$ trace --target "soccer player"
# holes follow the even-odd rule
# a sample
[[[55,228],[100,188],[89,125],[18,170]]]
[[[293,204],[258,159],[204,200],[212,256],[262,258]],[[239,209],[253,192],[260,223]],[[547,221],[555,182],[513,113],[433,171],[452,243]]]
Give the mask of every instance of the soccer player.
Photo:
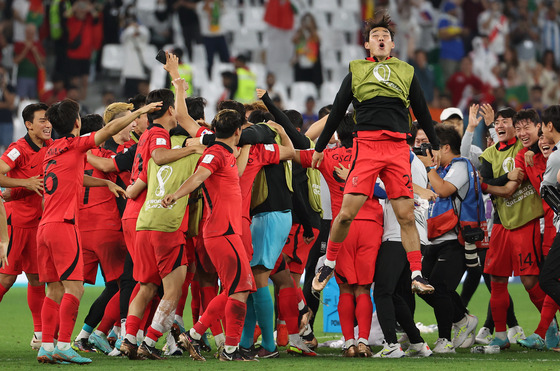
[[[83,175],[87,150],[94,148],[124,128],[130,122],[124,121],[117,121],[90,135],[78,137],[81,126],[79,114],[79,105],[74,101],[67,99],[50,107],[45,114],[55,130],[63,137],[49,147],[43,161],[45,195],[43,216],[39,225],[37,236],[38,260],[42,262],[39,266],[39,280],[47,284],[47,291],[42,310],[42,324],[43,342],[37,358],[40,363],[70,362],[75,363],[91,363],[90,359],[82,357],[70,347],[71,335],[74,327],[80,300],[83,294],[83,258],[78,226],[78,199],[82,185],[93,187],[107,186],[114,195],[125,194],[123,189],[108,181]],[[160,101],[146,107],[145,111],[153,111],[162,105]],[[54,335],[57,322],[59,322],[58,344],[54,347]]]
[[[225,318],[226,339],[224,349],[219,356],[221,361],[250,360],[240,353],[238,347],[246,311],[246,303],[248,295],[256,290],[255,283],[241,237],[242,230],[241,195],[238,170],[233,152],[239,141],[243,119],[235,110],[221,110],[214,120],[214,128],[216,135],[216,143],[205,150],[197,170],[175,193],[167,195],[162,202],[162,206],[169,207],[180,198],[189,194],[204,183],[203,192],[209,211],[203,232],[206,249],[216,269],[224,287],[223,293],[214,298],[198,322],[187,332],[179,335],[179,343],[188,348],[192,356],[199,360],[204,360],[195,347],[210,323],[219,318]],[[195,349],[195,355],[191,350]]]
[[[352,164],[340,212],[333,223],[327,249],[327,258],[317,274],[314,289],[318,291],[322,290],[333,273],[337,254],[348,233],[351,223],[366,200],[372,195],[375,182],[379,175],[386,187],[387,193],[401,227],[402,241],[411,265],[412,290],[419,293],[432,293],[434,288],[421,276],[421,261],[420,242],[414,219],[414,206],[409,157],[409,148],[405,140],[409,129],[409,106],[411,107],[421,127],[426,133],[434,150],[434,165],[439,163],[439,141],[435,134],[430,114],[418,80],[415,76],[413,67],[391,56],[391,51],[395,46],[389,16],[384,14],[380,20],[367,20],[364,32],[365,48],[369,50],[370,57],[364,60],[358,60],[350,62],[350,72],[345,78],[334,101],[332,110],[324,129],[317,141],[312,164],[315,168],[323,159],[323,151],[344,115],[349,104],[353,102],[355,110],[356,132]]]
[[[37,228],[43,212],[42,205],[42,162],[48,147],[52,144],[51,135],[52,125],[44,116],[48,107],[42,103],[36,103],[26,106],[22,112],[22,116],[28,133],[22,138],[10,145],[5,153],[0,158],[0,186],[8,188],[23,187],[30,191],[27,196],[5,203],[11,214],[10,223],[11,244],[8,253],[9,266],[4,266],[0,271],[0,300],[13,284],[20,273],[25,272],[28,280],[27,298],[34,325],[34,334],[30,344],[33,349],[39,349],[41,345],[41,310],[45,294],[44,283],[40,282],[38,274],[37,247],[36,242]]]
[[[506,333],[506,323],[507,311],[510,301],[507,286],[512,270],[515,276],[519,276],[534,305],[540,312],[545,295],[538,282],[541,240],[539,219],[543,216],[542,201],[529,180],[524,180],[524,172],[515,166],[515,157],[523,147],[522,141],[516,138],[513,125],[514,109],[506,108],[497,112],[495,118],[495,128],[498,135],[499,143],[486,149],[480,157],[481,163],[480,175],[483,179],[482,190],[492,195],[495,211],[493,228],[485,263],[484,272],[491,275],[491,293],[490,304],[496,332],[490,345],[498,345],[503,349],[510,346],[510,341],[515,341],[521,332],[518,328],[510,329],[511,335]]]
[[[7,252],[9,244],[9,237],[7,223],[7,216],[1,191],[0,192],[0,268],[7,267],[9,263],[8,264]]]

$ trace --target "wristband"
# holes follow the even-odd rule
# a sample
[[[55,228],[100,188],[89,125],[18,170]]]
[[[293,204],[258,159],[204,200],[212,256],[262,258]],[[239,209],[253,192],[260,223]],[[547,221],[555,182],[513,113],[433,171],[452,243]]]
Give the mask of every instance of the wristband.
[[[426,166],[426,168],[425,168],[427,173],[428,173],[432,170],[436,169],[436,167],[434,166]]]
[[[488,188],[488,184],[484,183],[481,182],[481,188],[482,192],[486,192],[487,188]]]

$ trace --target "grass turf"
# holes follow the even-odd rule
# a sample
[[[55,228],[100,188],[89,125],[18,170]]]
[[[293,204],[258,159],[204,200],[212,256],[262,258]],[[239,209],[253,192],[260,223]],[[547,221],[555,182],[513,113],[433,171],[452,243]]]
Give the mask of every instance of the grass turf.
[[[186,356],[169,358],[164,361],[130,361],[124,358],[113,358],[103,355],[90,353],[93,363],[84,367],[97,370],[122,370],[126,369],[143,370],[160,369],[171,370],[176,369],[219,370],[223,369],[234,370],[259,369],[276,370],[312,370],[324,367],[328,370],[341,370],[363,368],[390,370],[408,369],[421,370],[488,370],[492,369],[523,370],[531,369],[546,370],[558,369],[560,365],[560,354],[550,351],[542,352],[526,350],[513,343],[511,349],[497,354],[471,354],[469,349],[458,349],[457,354],[445,355],[436,355],[423,359],[355,359],[341,358],[339,349],[319,348],[319,357],[303,358],[288,355],[281,348],[281,358],[248,363],[225,363],[214,359],[211,354],[206,354],[208,361],[203,363],[192,361]],[[33,330],[31,317],[26,300],[26,289],[22,287],[14,287],[6,294],[0,306],[0,370],[18,370],[42,368],[77,367],[57,365],[39,365],[36,360],[36,352],[30,349],[29,344]],[[509,289],[515,304],[515,311],[520,324],[528,335],[533,332],[539,322],[539,315],[521,284],[510,284]],[[489,295],[485,286],[481,284],[469,306],[471,313],[479,317],[479,329],[485,318]],[[90,305],[102,289],[95,287],[86,287],[73,337],[79,332]],[[417,299],[416,320],[428,324],[436,323],[433,312],[421,299]],[[339,334],[322,333],[322,310],[318,311],[316,323],[318,342],[340,338]],[[425,340],[431,345],[437,340],[437,333],[424,335]],[[187,303],[185,321],[187,326],[191,325],[190,307]],[[373,350],[377,351],[381,348],[377,347]]]

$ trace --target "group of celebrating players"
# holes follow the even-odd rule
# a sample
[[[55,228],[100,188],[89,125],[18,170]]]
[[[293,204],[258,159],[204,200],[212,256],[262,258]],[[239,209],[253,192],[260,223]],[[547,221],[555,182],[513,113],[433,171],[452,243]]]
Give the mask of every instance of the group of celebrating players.
[[[12,144],[0,158],[0,185],[5,189],[0,209],[0,301],[22,271],[28,278],[28,302],[35,330],[31,344],[40,363],[91,363],[78,352],[98,351],[114,356],[123,354],[132,359],[163,359],[163,353],[155,344],[167,333],[165,353],[173,356],[187,351],[191,358],[202,362],[209,345],[204,336],[210,328],[221,361],[246,361],[279,357],[278,344],[294,354],[316,357],[312,320],[316,307],[307,302],[299,283],[322,225],[321,175],[329,188],[332,216],[325,258],[312,281],[312,290],[319,293],[334,275],[341,291],[338,306],[344,340],[343,356],[373,357],[368,341],[372,320],[371,284],[375,281],[374,298],[386,345],[375,357],[430,356],[473,344],[478,320],[455,291],[467,267],[475,271],[482,263],[491,295],[488,318],[475,340],[505,349],[511,345],[508,334],[525,347],[540,349],[558,347],[558,330],[554,316],[560,302],[553,207],[540,199],[541,183],[554,193],[560,162],[553,151],[560,140],[560,105],[547,108],[540,119],[536,111],[504,109],[494,113],[489,106],[472,105],[466,132],[448,122],[434,125],[412,66],[390,55],[395,43],[388,15],[367,21],[364,34],[370,58],[353,61],[328,114],[302,134],[300,113],[280,110],[264,90],[256,89],[260,102],[223,101],[210,125],[205,122],[203,98],[185,98],[186,82],[179,76],[178,57],[168,52],[165,66],[175,90],[161,89],[107,107],[105,114],[80,117],[79,104],[68,99],[48,107],[42,103],[29,104],[22,112],[28,134]],[[536,332],[525,339],[517,324],[506,286],[512,271],[519,276],[542,318]],[[432,351],[414,324],[414,292],[434,308],[440,336]],[[94,283],[99,264],[107,284],[94,303],[77,338],[71,339],[85,283]],[[480,111],[497,142],[482,153],[470,144]],[[410,149],[409,106],[417,120],[430,145]],[[193,327],[185,330],[182,314],[190,287]],[[492,195],[494,213],[488,227],[483,193]],[[397,321],[407,336],[397,341]],[[267,284],[273,280],[276,310]],[[540,219],[545,216],[542,242]],[[50,139],[53,128],[60,139]],[[354,114],[345,112],[352,102]],[[261,345],[254,346],[260,331]]]

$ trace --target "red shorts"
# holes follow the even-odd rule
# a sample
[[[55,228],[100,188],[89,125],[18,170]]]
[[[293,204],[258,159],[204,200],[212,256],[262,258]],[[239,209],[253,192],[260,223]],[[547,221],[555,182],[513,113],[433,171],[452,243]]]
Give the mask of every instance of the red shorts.
[[[348,235],[344,241],[337,258],[335,270],[335,276],[338,284],[345,283],[351,285],[368,285],[372,283],[374,278],[376,260],[381,243],[383,232],[383,227],[375,222],[367,220],[354,220],[351,224]]]
[[[110,282],[119,279],[123,272],[126,250],[123,234],[121,231],[109,230],[97,230],[95,231],[83,231],[80,233],[83,244],[84,276],[84,282],[90,284],[94,284],[97,276],[97,269],[98,263],[101,267],[103,276],[106,282]]]
[[[122,222],[123,233],[126,246],[129,253],[134,263],[135,260],[135,254],[134,256],[136,241],[136,232],[137,234],[136,228],[137,218],[131,218],[129,219],[123,219]]]
[[[313,228],[314,239],[309,243],[305,243],[303,239],[303,226],[300,224],[293,224],[291,228],[289,236],[284,246],[283,251],[291,260],[288,264],[290,272],[297,274],[303,274],[308,259],[309,253],[315,242],[320,232],[318,229]]]
[[[374,191],[374,186],[378,177],[383,181],[387,192],[388,199],[393,199],[401,197],[413,198],[413,194],[411,177],[410,154],[410,148],[404,140],[373,140],[367,138],[368,132],[358,132],[358,136],[354,141],[351,163],[352,165],[345,185],[344,194],[361,194],[371,197]]]
[[[253,256],[253,253],[252,238],[250,226],[251,226],[251,220],[244,217],[242,219],[242,236],[241,236],[246,252],[247,257],[249,261],[251,261]]]
[[[256,286],[250,265],[240,236],[233,233],[232,235],[204,238],[204,243],[209,256],[213,263],[224,288],[229,296],[235,293],[248,291],[251,292],[256,292]]]
[[[37,233],[37,260],[40,262],[39,267],[39,278],[41,282],[49,283],[68,280],[79,281],[83,281],[83,261],[82,246],[78,227],[74,224],[59,222],[54,222],[39,226]]]
[[[269,275],[272,276],[277,273],[287,269],[287,265],[283,254],[281,254],[277,260],[274,267]]]
[[[195,240],[195,252],[197,265],[197,269],[201,269],[207,273],[216,273],[216,269],[209,256],[206,249],[204,238],[203,239],[200,235],[192,238]]]
[[[143,230],[137,231],[136,246],[136,258],[135,256],[133,275],[135,280],[142,283],[152,283],[157,285],[161,284],[163,278],[182,265],[186,265],[185,241],[183,232],[179,231],[171,232],[163,232],[157,231]]]
[[[539,267],[542,257],[542,250],[539,218],[533,220],[521,227],[511,230],[507,230],[500,224],[494,224],[492,230],[489,249],[486,256],[484,272],[495,276],[510,277],[513,270],[514,276],[539,275]]]
[[[38,274],[37,251],[37,227],[33,228],[21,228],[8,225],[9,244],[7,254],[9,266],[0,269],[0,273],[11,275],[18,275],[22,273],[22,271],[31,274]]]

